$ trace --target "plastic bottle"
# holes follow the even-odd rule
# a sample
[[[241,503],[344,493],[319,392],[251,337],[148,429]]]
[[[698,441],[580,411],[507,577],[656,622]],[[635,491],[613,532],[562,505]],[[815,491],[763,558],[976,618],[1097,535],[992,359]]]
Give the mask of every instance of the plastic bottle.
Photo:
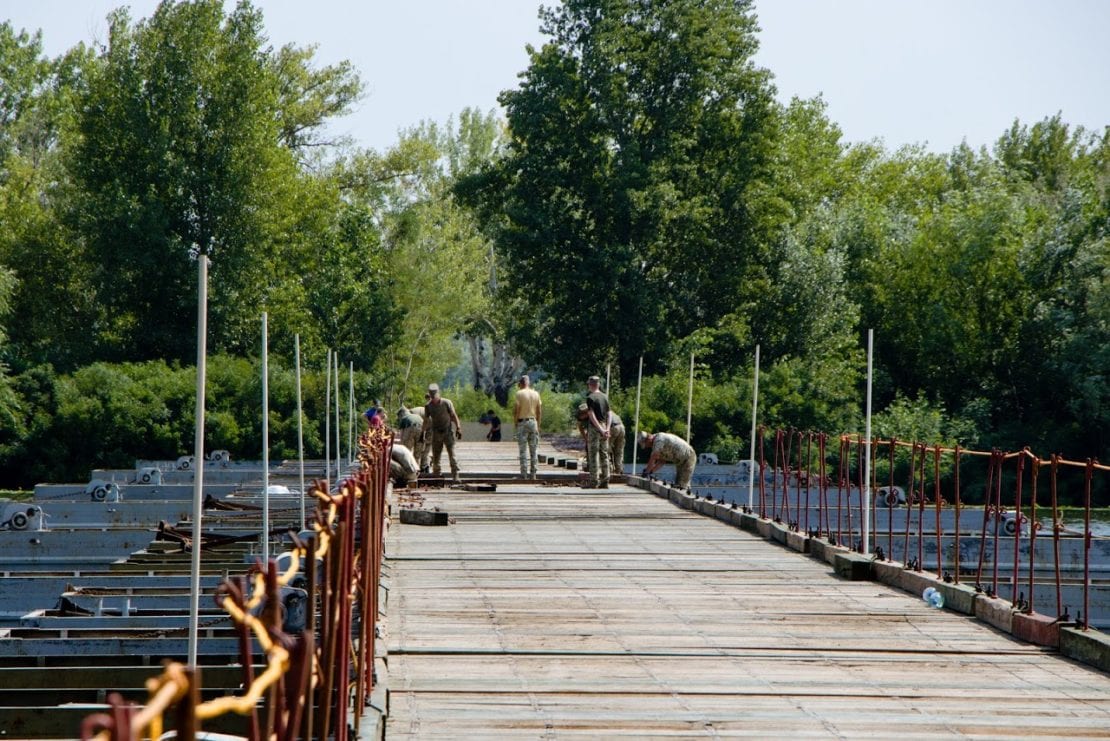
[[[944,595],[934,587],[928,587],[923,592],[922,597],[926,603],[935,608],[943,608],[944,604]]]

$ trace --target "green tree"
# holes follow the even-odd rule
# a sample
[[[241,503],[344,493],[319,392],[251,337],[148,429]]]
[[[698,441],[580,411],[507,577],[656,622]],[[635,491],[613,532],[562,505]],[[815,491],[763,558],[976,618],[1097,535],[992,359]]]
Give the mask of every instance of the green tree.
[[[160,4],[152,17],[133,26],[123,10],[111,15],[109,41],[90,73],[71,166],[80,187],[74,222],[87,241],[92,278],[102,313],[95,328],[107,351],[131,358],[189,358],[194,334],[196,255],[212,258],[210,308],[213,349],[245,350],[255,343],[259,311],[274,302],[285,305],[289,323],[309,321],[308,307],[287,297],[303,296],[302,277],[293,270],[320,241],[318,233],[304,236],[321,222],[335,228],[338,192],[322,200],[311,177],[297,168],[295,147],[309,147],[326,116],[342,112],[359,88],[348,66],[309,70],[309,53],[288,48],[275,53],[267,49],[261,13],[243,1],[226,15],[219,0]],[[304,210],[299,200],[303,191],[311,191]]]
[[[506,216],[497,238],[513,277],[509,288],[532,320],[516,329],[521,352],[565,377],[581,377],[615,360],[623,377],[630,378],[642,353],[657,367],[671,342],[730,312],[766,285],[767,244],[763,214],[766,199],[762,186],[777,129],[769,73],[753,65],[756,25],[748,1],[576,0],[541,12],[542,30],[552,38],[532,54],[519,88],[502,94],[512,135],[507,156],[465,190]]]
[[[376,216],[382,226],[383,282],[387,287],[396,321],[391,327],[393,341],[378,344],[374,355],[375,387],[390,402],[420,403],[424,384],[439,379],[462,360],[461,336],[480,318],[488,315],[488,295],[485,288],[489,270],[489,244],[473,214],[457,202],[452,191],[456,177],[492,151],[496,131],[495,118],[464,110],[458,129],[451,120],[446,126],[425,122],[403,133],[396,146],[382,154],[367,151],[345,165],[339,180],[346,183],[348,201]]]
[[[0,431],[17,431],[17,422],[18,400],[11,387],[11,383],[8,374],[9,369],[4,357],[4,352],[7,346],[7,338],[4,324],[10,310],[10,299],[16,280],[11,272],[0,266]]]
[[[97,312],[87,283],[82,241],[60,220],[72,191],[64,161],[62,144],[73,117],[76,98],[90,54],[80,46],[52,61],[42,56],[39,34],[14,33],[8,23],[0,24],[0,161],[0,256],[0,265],[7,265],[19,278],[10,297],[9,345],[3,349],[8,361],[22,367],[48,361],[71,367],[90,358],[93,351],[89,329]]]

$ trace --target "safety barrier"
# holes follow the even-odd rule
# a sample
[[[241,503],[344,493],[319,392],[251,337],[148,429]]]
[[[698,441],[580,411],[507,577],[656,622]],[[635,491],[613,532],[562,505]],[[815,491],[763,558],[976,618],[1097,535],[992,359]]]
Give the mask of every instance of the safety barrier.
[[[135,705],[114,693],[108,697],[108,710],[85,717],[80,738],[119,741],[162,736],[168,713],[173,713],[176,738],[195,739],[203,722],[231,713],[248,717],[249,739],[331,738],[341,741],[358,734],[363,711],[374,688],[375,643],[386,518],[386,497],[392,441],[388,430],[370,430],[359,439],[360,472],[339,484],[334,494],[325,479],[314,482],[307,494],[318,501],[310,538],[295,538],[287,568],[279,574],[278,559],[256,564],[245,577],[228,578],[217,590],[216,600],[237,626],[245,692],[201,702],[202,672],[177,662],[167,662],[161,675],[147,681],[148,697],[144,706]],[[309,597],[305,630],[294,636],[283,632],[281,588],[294,583],[303,584]],[[253,640],[266,658],[264,671],[254,677]],[[317,566],[302,569],[301,562]]]
[[[1036,609],[1086,629],[1091,615],[1092,553],[1102,573],[1110,575],[1110,538],[1096,538],[1091,527],[1094,475],[1105,475],[1110,469],[1094,460],[1074,461],[1055,455],[1041,459],[1027,448],[1014,452],[970,450],[889,439],[873,439],[869,447],[859,435],[840,435],[838,451],[830,452],[826,433],[758,429],[758,515],[814,537],[870,554],[880,561],[899,560],[913,571],[935,570],[937,577],[953,584],[971,578],[977,591],[995,597],[1007,584],[1013,610],[1032,614]],[[1066,469],[1082,469],[1083,532],[1068,529],[1062,520],[1058,497],[1059,485]],[[973,460],[986,461],[984,496],[982,509],[968,510],[961,485],[961,474]],[[1046,538],[1039,517],[1041,480],[1047,472],[1052,538]],[[1054,584],[1054,594],[1046,602],[1037,589],[1038,580]],[[870,537],[866,545],[861,541],[865,507],[869,507]],[[1065,598],[1066,592],[1082,603],[1073,617]],[[886,464],[886,481],[878,480],[878,462]],[[895,482],[898,467],[905,469],[908,480]],[[904,459],[896,466],[897,451],[908,451],[908,463]],[[869,486],[863,487],[864,470],[871,470]],[[773,459],[767,461],[767,443],[773,444]],[[871,450],[870,466],[864,466],[866,450]],[[830,462],[836,466],[835,476],[829,476]],[[875,493],[865,501],[863,490]],[[1040,546],[1048,539],[1052,548]]]

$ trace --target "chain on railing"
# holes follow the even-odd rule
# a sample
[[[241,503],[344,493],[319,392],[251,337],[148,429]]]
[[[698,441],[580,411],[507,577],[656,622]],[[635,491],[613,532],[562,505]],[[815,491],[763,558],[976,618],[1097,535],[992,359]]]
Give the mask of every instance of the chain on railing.
[[[368,431],[359,440],[360,473],[340,483],[337,494],[331,494],[327,480],[315,481],[307,494],[319,502],[307,544],[295,536],[288,568],[279,575],[277,562],[271,558],[264,573],[260,562],[249,572],[251,589],[248,595],[244,576],[226,580],[217,588],[216,601],[228,614],[238,634],[246,690],[241,694],[199,702],[203,671],[168,661],[161,674],[146,681],[148,696],[144,707],[128,703],[116,692],[108,696],[109,711],[88,715],[82,723],[81,738],[114,741],[161,737],[167,714],[174,711],[177,738],[194,739],[202,722],[231,713],[248,716],[250,739],[332,738],[343,741],[350,736],[349,708],[362,709],[374,687],[374,651],[385,528],[385,500],[392,440],[386,429]],[[282,631],[281,590],[300,575],[302,561],[317,567],[304,569],[309,598],[306,627],[300,635],[291,636]],[[253,673],[252,636],[266,658],[265,669],[256,677]],[[357,735],[362,710],[354,713],[354,731]],[[266,710],[265,720],[258,719],[260,705]]]

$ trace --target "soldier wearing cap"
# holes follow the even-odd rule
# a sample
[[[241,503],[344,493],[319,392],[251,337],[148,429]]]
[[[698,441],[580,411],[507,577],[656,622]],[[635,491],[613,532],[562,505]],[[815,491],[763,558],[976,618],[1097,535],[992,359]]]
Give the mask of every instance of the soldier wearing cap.
[[[588,392],[586,398],[588,419],[587,426],[587,462],[590,480],[589,484],[590,488],[608,488],[609,474],[609,460],[608,443],[610,434],[609,427],[609,419],[610,409],[607,395],[600,390],[600,379],[597,375],[588,377],[587,384]]]
[[[577,406],[576,417],[577,427],[584,445],[588,446],[588,437],[587,428],[589,423],[588,404],[583,402]]]
[[[539,430],[542,418],[542,400],[538,392],[530,387],[530,379],[528,375],[522,375],[518,382],[518,389],[515,395],[513,408],[514,432],[518,445],[520,472],[521,478],[537,478]]]
[[[451,401],[441,397],[438,385],[434,383],[428,385],[429,398],[425,405],[424,439],[426,444],[430,444],[433,474],[437,476],[441,475],[441,460],[443,447],[446,446],[453,480],[459,480],[459,472],[455,449],[455,441],[462,438],[461,424]]]
[[[674,486],[679,489],[688,489],[697,458],[695,451],[684,439],[669,433],[649,433],[642,430],[639,434],[639,443],[642,448],[650,449],[650,455],[643,471],[645,477],[659,469],[664,463],[674,463],[676,471]]]

